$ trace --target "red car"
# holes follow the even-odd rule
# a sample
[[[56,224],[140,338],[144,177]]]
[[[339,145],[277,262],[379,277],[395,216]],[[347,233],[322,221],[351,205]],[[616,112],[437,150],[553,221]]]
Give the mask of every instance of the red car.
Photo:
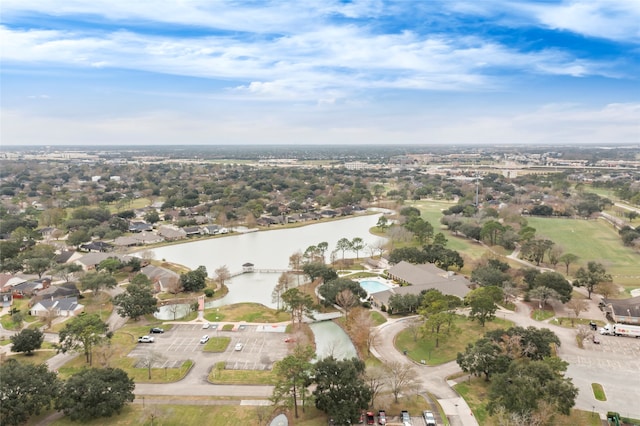
[[[366,424],[369,425],[373,425],[375,424],[375,420],[374,413],[369,411],[367,412],[366,413]]]

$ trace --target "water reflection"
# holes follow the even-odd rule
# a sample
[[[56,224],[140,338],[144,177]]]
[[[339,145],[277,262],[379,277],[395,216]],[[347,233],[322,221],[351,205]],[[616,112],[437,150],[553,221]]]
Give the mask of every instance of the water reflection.
[[[268,273],[254,272],[240,275],[233,278],[226,283],[229,291],[223,298],[205,303],[205,308],[210,308],[239,303],[249,303],[251,302],[261,304],[274,309],[278,308],[277,303],[272,301],[272,293],[280,277],[280,273]]]

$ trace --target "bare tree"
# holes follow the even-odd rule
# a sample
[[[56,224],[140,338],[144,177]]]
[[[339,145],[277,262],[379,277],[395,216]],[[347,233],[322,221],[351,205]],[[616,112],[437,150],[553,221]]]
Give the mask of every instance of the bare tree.
[[[46,313],[44,314],[42,318],[45,325],[47,329],[51,329],[53,321],[59,316],[52,306],[51,308],[46,309]]]
[[[143,260],[150,261],[155,259],[155,253],[151,250],[144,250],[141,254],[141,256]]]
[[[141,367],[147,368],[148,372],[148,379],[151,379],[151,374],[153,365],[162,361],[166,359],[163,355],[155,351],[151,350],[147,350],[142,356],[138,365]]]
[[[335,300],[337,305],[343,309],[345,313],[345,318],[348,323],[349,317],[349,311],[354,307],[360,304],[359,298],[349,289],[345,289],[340,292],[336,296]]]
[[[418,383],[416,372],[412,365],[399,362],[392,362],[384,366],[387,373],[387,380],[396,403],[398,403],[398,398],[400,393],[410,390]]]
[[[299,280],[302,263],[303,257],[302,251],[298,251],[294,253],[289,257],[289,266],[292,270],[296,272],[297,280],[297,284],[299,287],[300,283]]]
[[[164,287],[165,287],[166,291],[172,294],[177,294],[181,292],[182,290],[182,286],[178,277],[171,277]]]
[[[348,328],[349,334],[356,346],[361,349],[366,349],[369,354],[370,349],[373,344],[375,336],[377,335],[377,330],[374,326],[374,323],[370,315],[370,312],[363,308],[359,307],[352,310],[351,319],[347,326]]]
[[[111,340],[107,338],[106,342],[94,348],[94,354],[97,358],[99,365],[103,368],[109,367],[109,362],[111,358],[115,353],[115,347],[111,344]]]
[[[225,281],[229,280],[231,276],[231,275],[227,266],[225,265],[224,265],[214,270],[216,271],[214,271],[216,277],[216,281],[218,281],[221,287],[224,285]]]
[[[179,309],[180,305],[178,304],[171,304],[167,306],[167,308],[173,315],[173,320],[176,320],[177,313]]]
[[[384,387],[387,383],[387,373],[383,367],[377,366],[371,366],[366,369],[365,375],[365,379],[367,383],[370,387],[372,391],[370,406],[376,406],[376,399]]]
[[[283,293],[287,291],[290,287],[291,283],[291,274],[287,272],[283,272],[280,276],[277,283],[272,292],[272,302],[277,304],[278,311],[280,308],[281,297]]]
[[[588,304],[586,300],[577,298],[573,298],[564,305],[572,312],[575,314],[575,318],[571,316],[571,320],[572,328],[574,325],[574,320],[579,317],[580,313],[588,310]]]
[[[615,295],[619,293],[619,287],[615,284],[613,282],[607,281],[608,282],[603,282],[598,284],[595,289],[595,292],[603,296],[605,299],[612,295]]]
[[[411,334],[413,338],[414,342],[416,342],[420,334],[422,329],[423,321],[419,318],[413,318],[408,321],[408,324],[406,328]]]

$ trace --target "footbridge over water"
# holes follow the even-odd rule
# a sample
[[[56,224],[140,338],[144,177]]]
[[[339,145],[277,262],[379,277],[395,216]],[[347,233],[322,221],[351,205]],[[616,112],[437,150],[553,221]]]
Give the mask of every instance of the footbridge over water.
[[[305,316],[303,320],[303,322],[308,323],[314,323],[331,320],[342,317],[344,315],[340,312],[331,312],[329,313],[314,313],[314,318],[313,319]]]

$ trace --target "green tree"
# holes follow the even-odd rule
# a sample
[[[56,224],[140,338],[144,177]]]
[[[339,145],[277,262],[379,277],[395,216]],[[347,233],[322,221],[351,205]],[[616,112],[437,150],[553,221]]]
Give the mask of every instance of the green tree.
[[[12,344],[11,352],[23,352],[27,355],[32,355],[33,350],[40,349],[44,339],[43,333],[38,329],[32,329],[28,328],[21,331],[21,332],[10,337]]]
[[[437,312],[428,316],[424,324],[425,331],[429,332],[435,335],[436,339],[435,347],[438,348],[439,347],[440,333],[443,325],[451,323],[453,314],[449,312]]]
[[[534,287],[546,287],[554,290],[558,294],[557,298],[563,303],[568,302],[572,296],[573,287],[559,272],[550,272],[546,271],[537,275],[534,280]]]
[[[559,261],[564,264],[565,264],[566,268],[566,273],[568,276],[569,272],[569,267],[571,264],[576,262],[579,258],[577,255],[570,253],[564,253],[559,257]]]
[[[133,379],[129,378],[126,372],[120,369],[109,368],[101,369],[90,368],[81,371],[71,376],[64,384],[56,403],[56,409],[61,411],[73,421],[86,422],[90,420],[105,417],[110,417],[121,412],[122,408],[128,403],[133,402],[135,396],[133,392],[135,387]]]
[[[531,326],[526,328],[516,326],[506,330],[500,329],[490,331],[485,333],[485,337],[491,339],[506,348],[511,347],[508,352],[512,358],[518,358],[525,357],[534,360],[541,360],[552,355],[552,345],[560,346],[560,339],[550,330],[545,328],[539,329]]]
[[[413,233],[419,244],[424,244],[427,240],[432,238],[434,230],[433,226],[427,221],[418,216],[411,216],[404,226],[408,230]]]
[[[292,355],[289,355],[274,365],[274,373],[276,377],[276,381],[271,399],[276,406],[283,402],[287,408],[293,406],[296,419],[299,417],[298,410],[298,401],[305,398],[307,388],[310,384],[313,367],[311,361],[315,356],[315,352],[312,346],[296,346]],[[304,413],[304,401],[303,399],[302,408]]]
[[[484,374],[485,381],[489,381],[491,375],[506,371],[511,359],[503,353],[501,347],[493,340],[486,338],[481,338],[473,344],[468,344],[464,353],[458,353],[456,361],[460,367],[464,372],[478,376]]]
[[[497,244],[501,235],[505,232],[505,226],[494,220],[490,220],[485,222],[481,230],[480,235],[482,239],[488,241],[489,245],[493,246]]]
[[[301,270],[309,277],[311,282],[313,282],[318,278],[322,278],[323,282],[327,282],[334,279],[338,278],[337,272],[331,267],[322,263],[316,262],[304,264]]]
[[[66,322],[59,334],[59,341],[58,350],[64,353],[68,351],[83,351],[88,364],[92,365],[92,348],[110,337],[107,324],[102,321],[97,314],[90,314],[82,313]]]
[[[359,252],[364,249],[365,245],[363,239],[359,237],[356,237],[351,240],[351,250],[355,252],[356,254],[356,259],[359,259]]]
[[[26,423],[30,416],[38,416],[44,410],[48,410],[53,401],[57,397],[60,384],[55,373],[49,371],[46,364],[33,365],[21,363],[14,359],[9,359],[0,366],[0,402],[0,424],[7,426],[15,426]]]
[[[67,282],[69,282],[75,275],[83,270],[82,266],[74,263],[69,263],[65,264],[59,264],[55,265],[52,271],[53,275],[61,278]]]
[[[465,299],[471,308],[469,316],[472,320],[477,320],[484,328],[485,323],[494,319],[498,307],[495,302],[502,300],[503,294],[500,288],[492,286],[481,287],[470,292]]]
[[[113,276],[108,273],[102,272],[90,272],[83,276],[80,280],[81,286],[83,290],[91,290],[96,296],[102,289],[109,288],[113,288],[117,285],[117,281]]]
[[[607,273],[605,267],[600,263],[592,261],[587,263],[587,268],[582,267],[577,270],[575,277],[575,279],[572,284],[577,287],[585,287],[588,292],[588,298],[591,299],[591,295],[597,285],[603,282],[612,281],[611,275]]]
[[[346,251],[350,251],[352,248],[351,241],[346,238],[343,238],[339,239],[336,246],[336,250],[341,251],[342,253],[342,259],[344,262],[345,253]]]
[[[154,313],[158,311],[157,305],[158,301],[154,296],[150,286],[142,285],[132,283],[127,286],[126,292],[116,295],[113,300],[114,304],[118,306],[117,309],[118,314],[122,316],[127,316],[136,321],[142,316]]]
[[[25,273],[33,273],[37,274],[40,279],[44,273],[52,266],[52,260],[48,258],[38,257],[33,258],[29,258],[25,260]]]
[[[105,259],[99,263],[96,267],[96,271],[105,271],[110,274],[114,274],[122,268],[123,266],[122,262],[116,257],[110,257]]]
[[[533,261],[538,265],[544,261],[545,254],[552,248],[554,244],[552,241],[548,240],[533,239],[525,242],[522,246],[521,252],[523,257],[528,260]]]
[[[147,213],[146,213],[144,217],[145,221],[152,224],[156,223],[160,221],[160,217],[158,212],[156,210],[152,210]]]
[[[90,241],[91,239],[90,235],[84,230],[77,230],[73,232],[68,235],[67,239],[67,243],[73,246],[79,246],[79,245]]]
[[[182,287],[185,292],[196,292],[205,288],[207,275],[206,267],[201,265],[195,270],[184,273],[180,275],[180,283]]]
[[[376,226],[380,231],[385,232],[389,227],[388,219],[383,215],[381,215],[378,220],[376,224]]]
[[[571,379],[563,377],[562,373],[566,368],[567,364],[563,362],[529,361],[522,360],[512,362],[506,372],[495,375],[489,390],[489,400],[488,409],[491,414],[495,413],[501,408],[516,416],[527,424],[546,424],[557,413],[569,415],[578,393],[578,389],[573,385]],[[545,422],[534,422],[535,418],[545,418]]]
[[[283,293],[281,297],[287,311],[291,313],[292,324],[298,323],[300,327],[305,316],[309,317],[313,317],[312,313],[314,304],[311,296],[302,292],[297,288],[291,288]]]
[[[345,290],[348,290],[360,299],[367,297],[367,292],[362,288],[358,282],[345,278],[336,278],[323,284],[318,290],[318,294],[324,299],[322,303],[327,306],[334,305],[338,294]]]
[[[314,380],[316,387],[313,393],[315,397],[315,403],[316,407],[331,416],[337,424],[351,424],[356,423],[362,411],[367,408],[373,392],[364,379],[365,366],[364,362],[356,358],[344,360],[337,360],[331,356],[318,361],[315,367],[315,376]]]

